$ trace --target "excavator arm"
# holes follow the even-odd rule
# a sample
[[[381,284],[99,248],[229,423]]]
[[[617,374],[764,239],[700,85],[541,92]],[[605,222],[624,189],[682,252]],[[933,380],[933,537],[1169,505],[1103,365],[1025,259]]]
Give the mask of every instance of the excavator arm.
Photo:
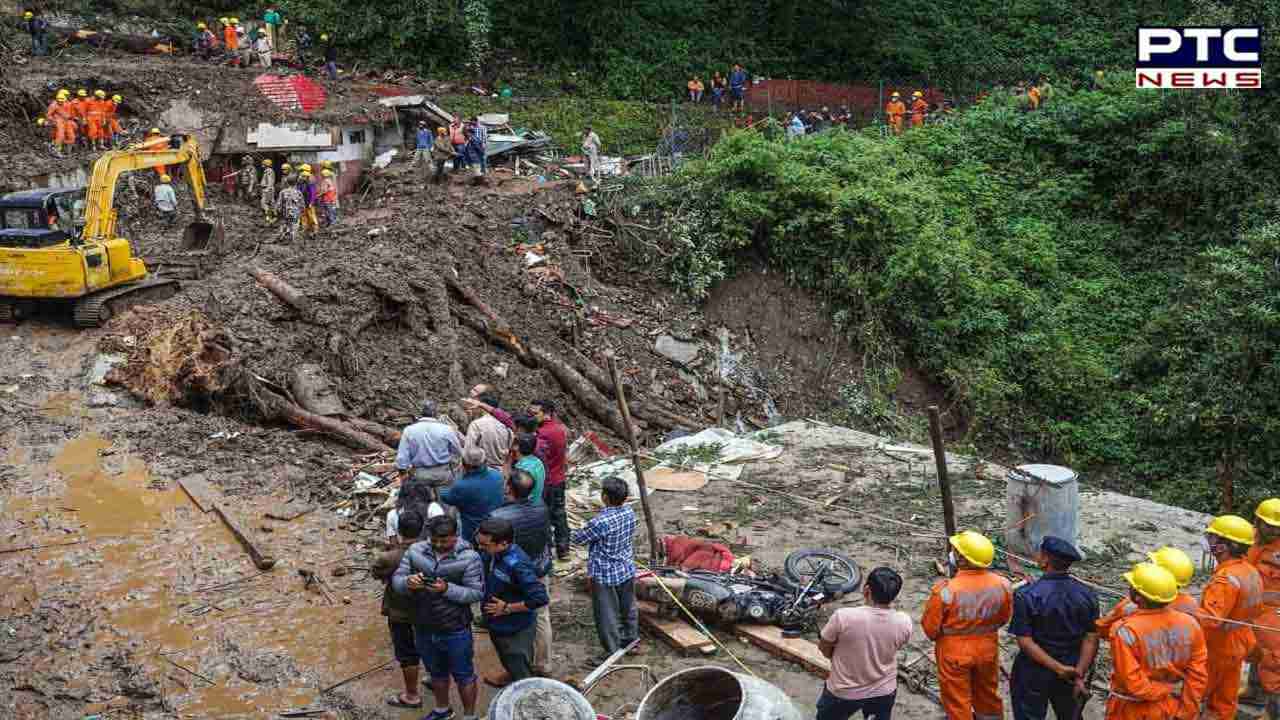
[[[105,153],[94,163],[91,181],[86,194],[86,221],[82,236],[83,241],[102,241],[115,237],[116,212],[114,202],[116,183],[122,173],[166,165],[185,165],[187,182],[191,189],[196,210],[196,220],[200,222],[205,206],[206,183],[197,142],[192,136],[176,134],[171,136],[152,139],[125,149]]]

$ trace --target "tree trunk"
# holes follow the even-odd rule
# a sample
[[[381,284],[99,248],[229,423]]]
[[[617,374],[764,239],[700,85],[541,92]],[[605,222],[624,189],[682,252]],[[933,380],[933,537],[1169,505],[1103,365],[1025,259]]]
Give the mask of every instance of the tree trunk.
[[[312,413],[264,388],[260,394],[260,398],[276,414],[296,426],[318,430],[331,435],[357,449],[379,453],[386,452],[390,446],[372,435],[349,424],[336,419]]]
[[[310,318],[312,314],[312,306],[309,298],[274,274],[255,267],[249,271],[256,281],[267,289],[280,300],[294,309],[305,318]]]
[[[344,416],[345,421],[354,428],[373,436],[392,447],[398,447],[401,435],[401,431],[389,427],[363,418],[352,416]]]

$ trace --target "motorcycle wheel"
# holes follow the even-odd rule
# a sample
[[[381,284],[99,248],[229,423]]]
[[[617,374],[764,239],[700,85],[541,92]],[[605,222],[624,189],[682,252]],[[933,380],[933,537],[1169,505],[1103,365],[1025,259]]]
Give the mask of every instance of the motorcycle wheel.
[[[823,583],[823,591],[829,594],[854,592],[862,585],[862,573],[857,564],[844,555],[823,549],[806,549],[793,552],[786,557],[784,565],[785,579],[797,589],[805,587],[824,564],[829,564],[829,569]]]

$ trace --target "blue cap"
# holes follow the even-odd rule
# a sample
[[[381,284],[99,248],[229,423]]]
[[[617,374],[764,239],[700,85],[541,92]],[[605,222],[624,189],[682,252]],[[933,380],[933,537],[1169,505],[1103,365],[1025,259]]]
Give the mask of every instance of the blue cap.
[[[1045,536],[1042,540],[1040,549],[1044,552],[1059,558],[1073,562],[1081,561],[1083,558],[1079,551],[1070,543],[1058,537],[1052,536]]]

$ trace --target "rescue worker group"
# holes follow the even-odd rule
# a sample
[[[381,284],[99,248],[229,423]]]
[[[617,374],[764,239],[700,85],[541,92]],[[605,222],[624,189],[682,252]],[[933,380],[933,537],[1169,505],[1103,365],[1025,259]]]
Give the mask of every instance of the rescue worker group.
[[[1000,690],[999,630],[1012,620],[1008,630],[1020,648],[1008,678],[1014,718],[1045,718],[1051,706],[1057,720],[1079,719],[1093,687],[1093,666],[1101,640],[1109,642],[1113,667],[1105,717],[1126,720],[1229,720],[1236,717],[1241,698],[1266,708],[1267,718],[1280,718],[1280,498],[1271,498],[1257,506],[1255,523],[1234,514],[1215,517],[1205,529],[1202,542],[1214,569],[1198,601],[1185,591],[1196,571],[1195,565],[1184,551],[1166,546],[1148,554],[1148,559],[1123,574],[1129,593],[1106,614],[1101,616],[1095,587],[1068,574],[1071,565],[1082,558],[1077,549],[1061,538],[1045,536],[1035,559],[1045,573],[1037,580],[1015,591],[1009,580],[991,569],[996,550],[989,538],[968,530],[949,537],[954,575],[934,585],[922,618],[923,631],[934,643],[942,703],[949,720],[999,720],[1005,716]]]

